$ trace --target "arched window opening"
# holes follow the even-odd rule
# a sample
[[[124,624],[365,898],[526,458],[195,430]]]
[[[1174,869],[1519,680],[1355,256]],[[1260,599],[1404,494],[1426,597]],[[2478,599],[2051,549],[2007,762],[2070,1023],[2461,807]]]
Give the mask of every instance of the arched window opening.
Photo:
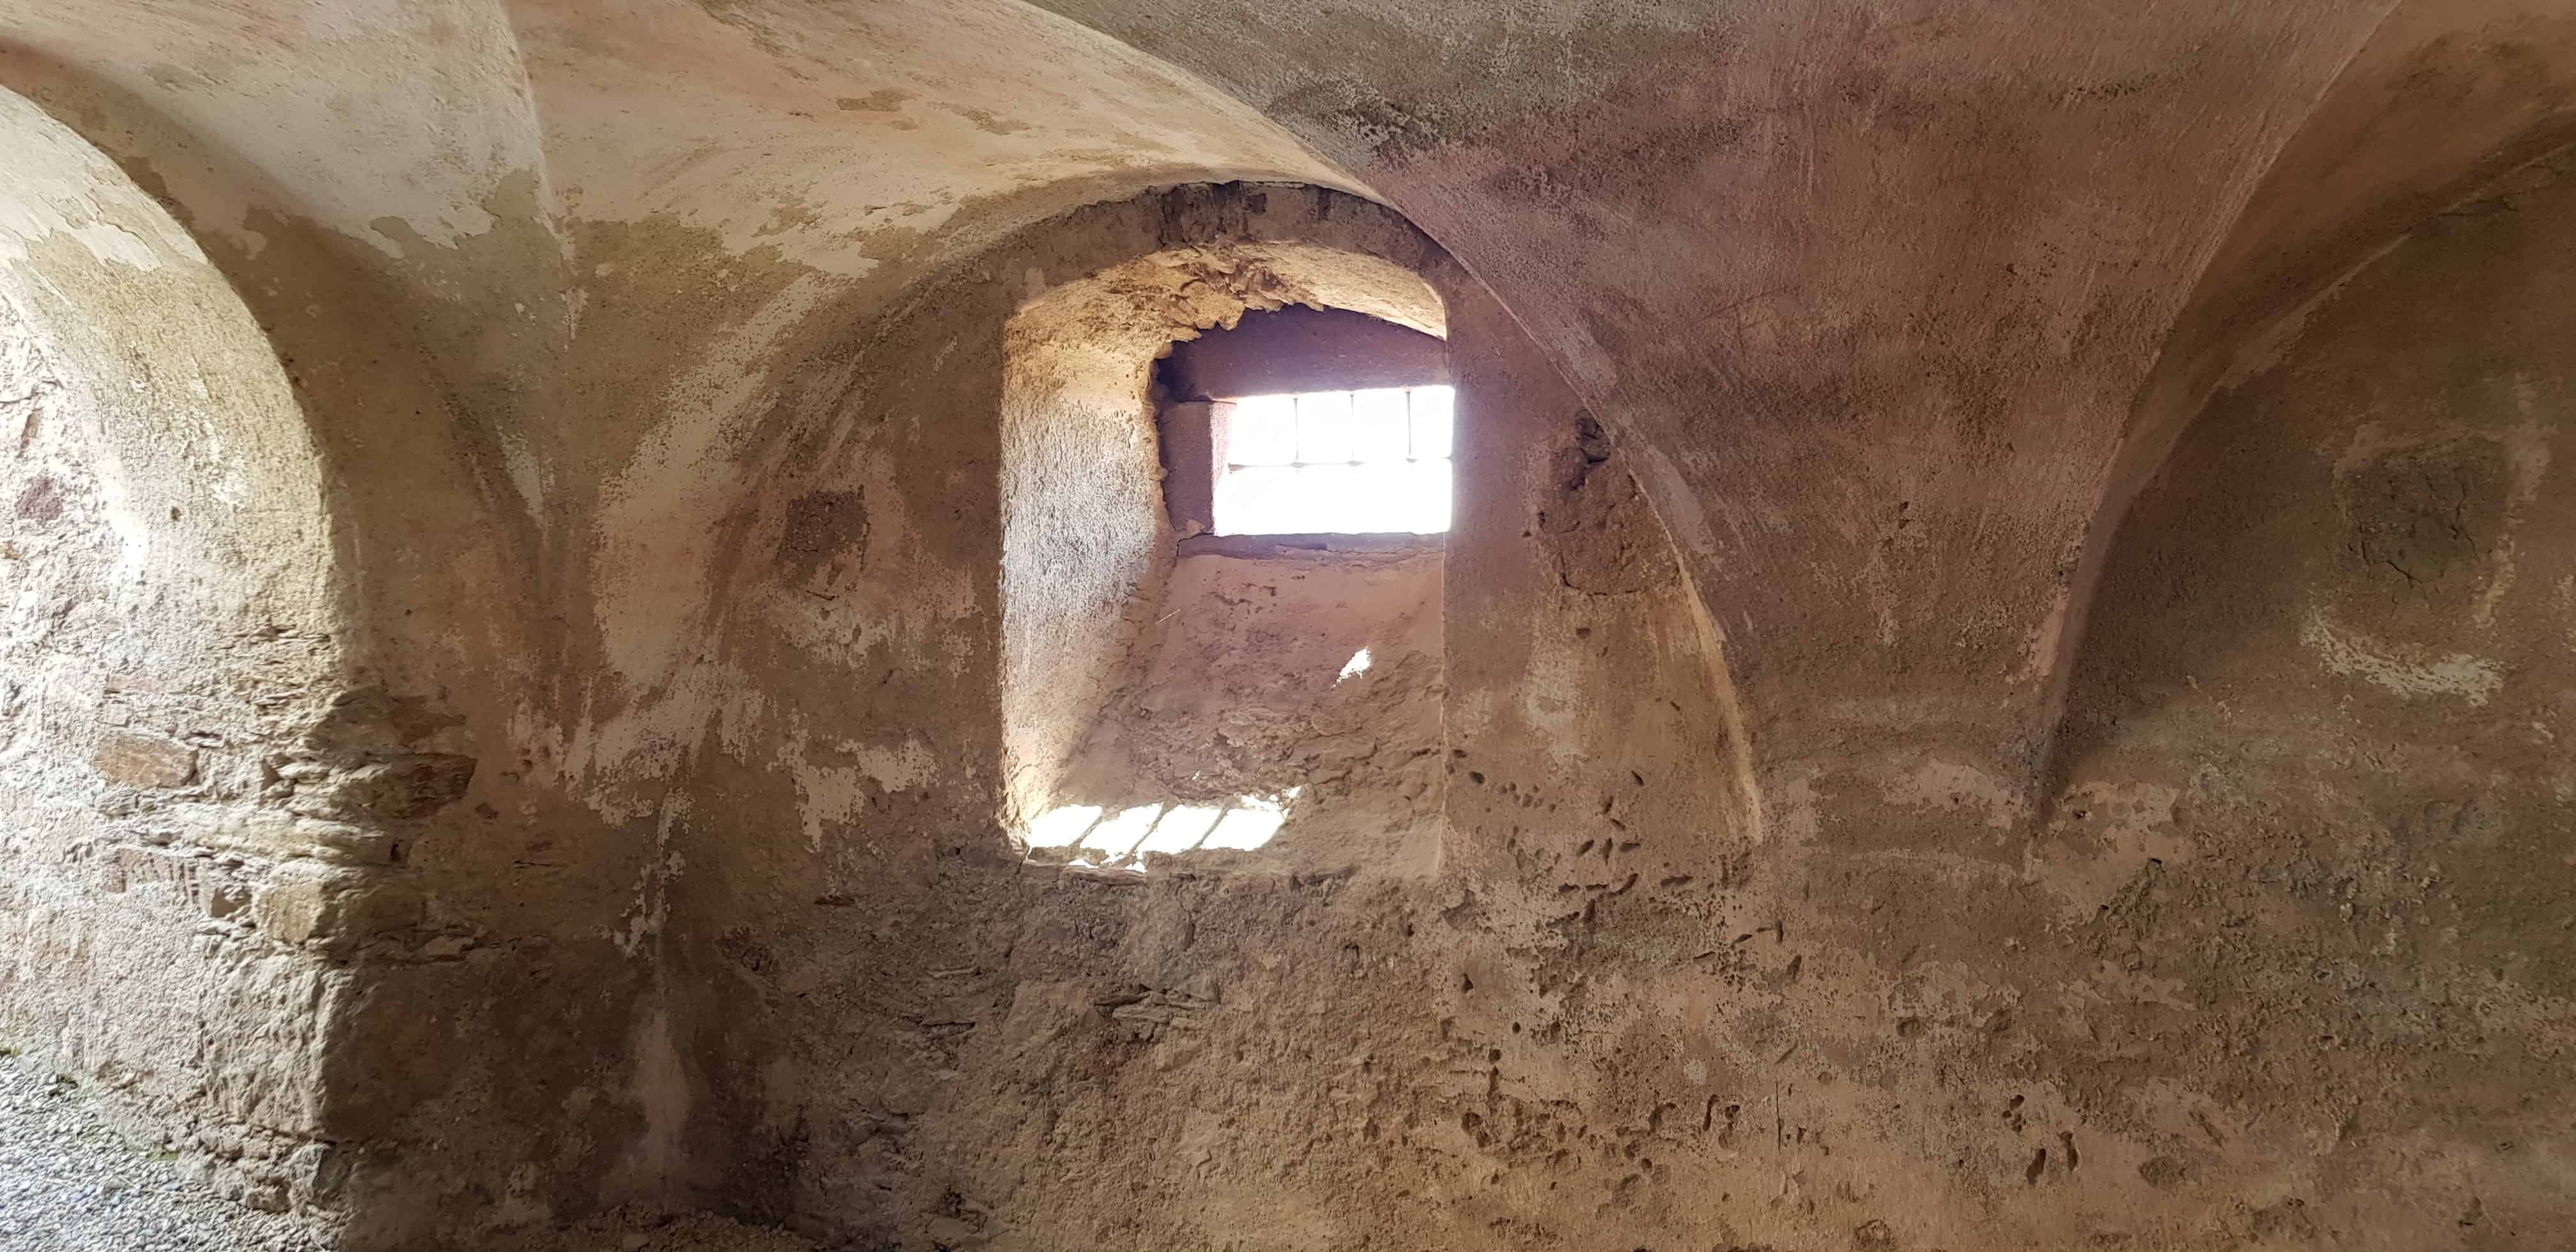
[[[1076,872],[1137,873],[1165,858],[1253,857],[1265,867],[1424,869],[1436,859],[1441,769],[1442,615],[1454,400],[1443,304],[1424,277],[1365,250],[1269,244],[1161,252],[1042,292],[1024,304],[1007,331],[1002,449],[1005,756],[1012,830],[1029,856]]]
[[[1225,451],[1217,465],[1212,518],[1214,532],[1221,535],[1320,533],[1443,533],[1449,528],[1453,390],[1447,385],[1254,395],[1219,406],[1215,420]]]

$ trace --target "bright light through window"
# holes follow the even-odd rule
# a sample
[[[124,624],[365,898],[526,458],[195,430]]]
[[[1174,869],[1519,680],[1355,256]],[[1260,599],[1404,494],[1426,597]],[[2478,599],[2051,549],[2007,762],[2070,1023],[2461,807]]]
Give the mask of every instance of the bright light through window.
[[[1214,527],[1218,534],[1378,533],[1440,533],[1449,529],[1451,508],[1450,458],[1454,394],[1449,386],[1254,396],[1236,401],[1229,424],[1224,470],[1216,485]]]
[[[1300,787],[1275,796],[1245,794],[1213,804],[1151,803],[1110,811],[1096,805],[1062,806],[1044,813],[1020,832],[1030,847],[1079,849],[1083,861],[1097,865],[1138,865],[1144,854],[1174,855],[1207,849],[1255,850],[1268,843],[1286,821],[1285,805],[1299,795]]]

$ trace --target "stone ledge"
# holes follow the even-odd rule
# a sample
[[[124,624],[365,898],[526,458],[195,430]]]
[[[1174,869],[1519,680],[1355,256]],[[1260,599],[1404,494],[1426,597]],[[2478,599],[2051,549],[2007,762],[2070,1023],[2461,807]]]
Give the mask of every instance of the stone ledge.
[[[1211,555],[1245,558],[1277,558],[1317,554],[1354,553],[1412,555],[1446,552],[1446,534],[1388,533],[1349,534],[1325,533],[1319,534],[1202,535],[1181,539],[1175,545],[1176,558]]]

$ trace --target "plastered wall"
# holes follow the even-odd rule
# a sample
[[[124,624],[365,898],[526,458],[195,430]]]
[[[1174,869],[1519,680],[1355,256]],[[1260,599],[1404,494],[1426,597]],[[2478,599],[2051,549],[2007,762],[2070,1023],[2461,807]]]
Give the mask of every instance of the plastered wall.
[[[2571,17],[2553,0],[2385,0],[2051,10],[1980,0],[1663,7],[1057,3],[200,5],[0,3],[10,188],[1,193],[4,660],[0,1030],[253,1202],[335,1206],[355,1247],[463,1243],[622,1201],[712,1206],[840,1239],[917,1246],[2524,1247],[2566,1226],[2560,860],[2566,594],[2557,164],[2570,116]],[[1466,397],[1458,540],[1444,557],[1438,753],[1386,773],[1440,799],[1436,857],[1197,868],[1107,883],[1028,864],[1007,831],[1018,757],[1049,770],[1094,710],[1087,695],[1025,717],[1011,705],[1008,327],[1032,302],[1153,256],[1099,307],[1193,330],[1296,289],[1306,246],[1381,262],[1333,302],[1398,320],[1434,287]],[[1094,691],[1147,592],[1134,546],[1086,568],[1072,668]],[[1346,194],[1181,190],[1234,177],[1286,177]],[[1419,684],[1372,757],[1419,740]]]
[[[2063,918],[2094,941],[2093,958],[2139,991],[2096,1011],[2093,1035],[2153,1047],[2158,1066],[2196,1072],[2164,1108],[2138,1106],[2140,1176],[2176,1205],[2233,1203],[2299,1240],[2379,1246],[2503,1246],[2546,1237],[2568,1221],[2563,1117],[2544,1089],[2560,1075],[2569,956],[2557,918],[2563,838],[2576,827],[2564,732],[2571,701],[2566,367],[2569,176],[2563,156],[2545,159],[2457,203],[2303,310],[2275,350],[2226,383],[2122,525],[2062,734],[2066,788],[2032,861],[2067,880]],[[2081,1072],[2094,1099],[2137,1088],[2137,1066],[2109,1042]]]
[[[1443,551],[1436,535],[1427,542],[1281,547],[1248,542],[1215,551],[1182,551],[1156,603],[1155,614],[1074,757],[1060,798],[1114,815],[1144,805],[1279,813],[1275,831],[1258,816],[1209,829],[1216,848],[1269,873],[1434,872],[1439,854],[1444,763]],[[1106,837],[1090,839],[1069,855],[1097,863],[1120,850]],[[1184,819],[1166,816],[1171,835],[1140,845],[1157,849],[1180,837]],[[1189,867],[1217,862],[1209,853],[1186,859]],[[1254,848],[1227,847],[1254,838],[1265,840]]]

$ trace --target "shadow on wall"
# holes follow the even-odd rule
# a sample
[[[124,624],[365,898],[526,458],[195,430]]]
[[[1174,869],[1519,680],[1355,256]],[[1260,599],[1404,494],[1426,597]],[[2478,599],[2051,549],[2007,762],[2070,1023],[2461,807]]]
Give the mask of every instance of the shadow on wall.
[[[0,658],[0,685],[37,695],[0,719],[0,773],[45,812],[0,861],[33,860],[0,896],[0,1039],[114,1087],[222,1185],[258,1203],[346,1210],[351,1247],[416,1242],[443,1222],[488,1223],[492,1211],[440,1209],[457,1190],[543,1176],[510,1200],[520,1218],[592,1205],[635,1119],[619,1083],[570,1095],[613,1064],[645,963],[608,934],[626,899],[589,872],[629,852],[560,791],[546,747],[495,748],[546,684],[526,681],[521,526],[496,522],[493,463],[477,457],[418,317],[423,302],[359,241],[273,209],[272,188],[220,139],[81,69],[0,47],[0,67],[43,105],[0,93],[12,179],[0,192],[0,286],[7,308],[0,423],[10,443],[6,580],[21,605]]]

